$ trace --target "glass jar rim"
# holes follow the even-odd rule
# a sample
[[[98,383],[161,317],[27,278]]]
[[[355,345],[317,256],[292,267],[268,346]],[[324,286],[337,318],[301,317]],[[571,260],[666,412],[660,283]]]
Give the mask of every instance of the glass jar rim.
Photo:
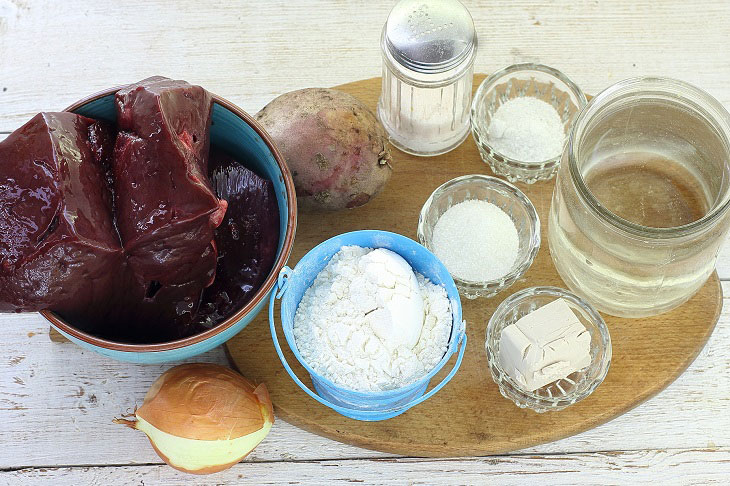
[[[613,226],[635,236],[654,239],[666,239],[690,235],[705,229],[722,216],[730,207],[730,188],[725,196],[715,203],[703,217],[684,225],[666,228],[646,226],[632,222],[617,215],[604,206],[589,189],[578,167],[577,160],[577,143],[591,120],[599,113],[603,112],[627,95],[665,96],[681,103],[701,117],[713,127],[730,154],[730,114],[718,100],[703,90],[689,83],[671,78],[646,76],[628,78],[611,85],[597,95],[579,112],[570,131],[567,144],[568,166],[570,176],[579,196],[594,213]]]

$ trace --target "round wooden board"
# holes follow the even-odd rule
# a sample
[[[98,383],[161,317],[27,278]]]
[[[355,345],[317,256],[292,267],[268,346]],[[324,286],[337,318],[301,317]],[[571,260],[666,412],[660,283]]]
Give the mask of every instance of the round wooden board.
[[[535,205],[542,221],[542,247],[525,277],[493,299],[462,300],[468,335],[468,347],[460,370],[449,384],[432,398],[395,418],[380,422],[362,422],[347,418],[316,402],[299,389],[284,370],[272,345],[267,312],[262,312],[240,333],[227,343],[231,361],[245,376],[267,385],[278,417],[311,432],[339,441],[384,452],[415,456],[461,456],[505,453],[576,434],[606,422],[626,412],[661,391],[684,371],[702,349],[713,330],[722,306],[722,291],[716,273],[691,300],[672,312],[652,318],[634,320],[604,316],[613,340],[613,358],[607,379],[590,397],[562,411],[540,414],[519,408],[501,396],[488,371],[484,343],[486,325],[494,309],[504,298],[525,287],[539,285],[565,286],[552,265],[545,232],[554,181],[519,186]],[[440,157],[418,158],[393,149],[394,174],[383,192],[364,207],[335,213],[300,212],[296,238],[289,266],[293,267],[304,254],[321,241],[344,232],[361,229],[379,229],[393,231],[415,239],[418,215],[422,205],[436,187],[457,176],[474,173],[492,174],[490,168],[481,161],[474,142],[470,136],[459,148]],[[380,77],[337,87],[363,100],[374,111],[380,91]],[[310,378],[283,341],[282,346],[290,363],[303,381],[311,386]],[[454,357],[431,382],[436,384],[453,365]],[[485,76],[476,75],[475,89]]]

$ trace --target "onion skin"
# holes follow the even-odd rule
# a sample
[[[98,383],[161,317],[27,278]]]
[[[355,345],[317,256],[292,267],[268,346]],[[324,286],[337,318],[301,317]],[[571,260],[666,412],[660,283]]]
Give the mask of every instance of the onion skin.
[[[114,421],[142,431],[148,436],[155,451],[164,461],[175,469],[194,474],[209,474],[229,468],[249,454],[268,433],[274,422],[273,408],[266,386],[262,384],[256,386],[239,374],[228,368],[213,364],[197,363],[178,366],[169,370],[159,377],[146,394],[143,405],[135,412],[136,421],[118,419]]]

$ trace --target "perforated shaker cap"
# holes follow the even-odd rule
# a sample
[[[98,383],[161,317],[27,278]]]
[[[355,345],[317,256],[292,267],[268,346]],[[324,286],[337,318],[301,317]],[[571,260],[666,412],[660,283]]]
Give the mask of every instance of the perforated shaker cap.
[[[387,19],[383,34],[384,46],[396,62],[413,71],[426,74],[436,74],[456,68],[464,62],[467,66],[471,63],[476,52],[477,38],[473,20],[466,7],[457,0],[402,0],[394,6]]]

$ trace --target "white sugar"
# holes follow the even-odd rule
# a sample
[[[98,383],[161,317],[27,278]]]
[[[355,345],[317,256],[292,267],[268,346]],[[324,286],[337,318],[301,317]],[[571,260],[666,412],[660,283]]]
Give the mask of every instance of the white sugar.
[[[448,209],[438,220],[433,230],[433,243],[434,253],[441,260],[452,275],[460,279],[477,282],[498,279],[509,273],[518,255],[519,239],[517,230],[510,216],[494,204],[479,200],[467,200]]]
[[[539,99],[527,96],[511,99],[500,106],[491,118],[488,130],[489,142],[493,149],[510,158],[525,162],[542,162],[558,156],[562,153],[565,134],[562,122],[558,113],[552,105]]]

